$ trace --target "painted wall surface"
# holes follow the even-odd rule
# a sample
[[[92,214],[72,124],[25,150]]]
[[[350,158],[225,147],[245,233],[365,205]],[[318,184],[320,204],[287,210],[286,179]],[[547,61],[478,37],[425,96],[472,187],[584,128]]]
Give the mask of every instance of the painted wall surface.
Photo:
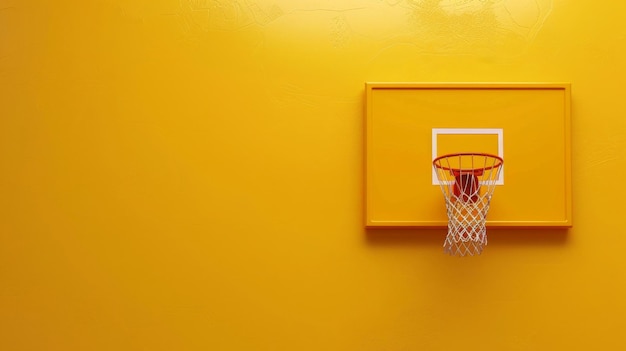
[[[617,1],[515,0],[353,0],[349,1],[239,0],[98,0],[90,1],[0,0],[0,350],[603,350],[623,348],[623,317],[626,312],[626,271],[622,173],[626,171],[626,124],[623,91],[626,29],[622,22],[626,5]],[[463,260],[442,254],[443,231],[367,230],[363,228],[363,148],[364,86],[365,81],[472,82],[572,82],[574,228],[568,232],[544,230],[491,230],[489,245],[482,256]]]

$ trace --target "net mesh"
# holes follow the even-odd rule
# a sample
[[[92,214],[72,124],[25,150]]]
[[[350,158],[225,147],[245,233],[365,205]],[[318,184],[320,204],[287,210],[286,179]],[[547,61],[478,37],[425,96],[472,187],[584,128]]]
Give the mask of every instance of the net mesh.
[[[497,156],[485,154],[469,154],[461,154],[447,155],[436,158],[433,163],[445,200],[448,219],[448,231],[444,244],[444,252],[454,256],[476,255],[481,253],[487,244],[486,225],[486,218],[492,197],[502,166],[502,159]]]

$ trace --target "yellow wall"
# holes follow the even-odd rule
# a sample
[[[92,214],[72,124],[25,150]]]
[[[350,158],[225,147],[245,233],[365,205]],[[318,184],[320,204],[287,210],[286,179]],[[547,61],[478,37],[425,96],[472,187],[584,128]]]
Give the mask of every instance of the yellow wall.
[[[0,350],[372,350],[585,350],[618,349],[622,339],[626,292],[623,213],[626,125],[623,90],[626,30],[621,2],[546,0],[443,1],[147,0],[47,1],[0,0]],[[362,215],[363,109],[364,81],[563,81],[572,83],[574,228],[567,233],[543,230],[490,231],[490,242],[483,256],[466,260],[442,255],[443,231],[364,230]]]

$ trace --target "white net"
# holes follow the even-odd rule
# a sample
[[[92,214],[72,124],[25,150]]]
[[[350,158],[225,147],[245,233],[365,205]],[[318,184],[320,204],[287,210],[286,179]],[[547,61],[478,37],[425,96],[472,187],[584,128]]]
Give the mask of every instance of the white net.
[[[448,231],[444,244],[444,251],[451,255],[457,256],[476,255],[481,253],[487,244],[486,225],[486,217],[489,210],[490,202],[498,180],[503,161],[500,157],[486,154],[467,153],[441,156],[435,159],[433,163],[445,200],[448,219]]]

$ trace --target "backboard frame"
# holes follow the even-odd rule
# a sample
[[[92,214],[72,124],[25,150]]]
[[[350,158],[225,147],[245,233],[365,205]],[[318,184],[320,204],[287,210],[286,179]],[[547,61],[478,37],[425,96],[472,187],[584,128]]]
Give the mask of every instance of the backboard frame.
[[[421,220],[397,218],[390,219],[379,216],[372,209],[377,199],[372,193],[378,165],[373,155],[379,146],[374,142],[373,136],[378,116],[373,101],[377,92],[395,90],[410,90],[418,92],[422,91],[453,90],[457,91],[461,94],[466,91],[480,93],[496,90],[504,93],[524,90],[543,91],[549,91],[560,90],[563,101],[562,114],[554,117],[562,121],[563,140],[564,141],[562,159],[563,168],[555,177],[562,180],[563,191],[562,208],[562,215],[547,219],[543,219],[487,220],[487,228],[539,227],[567,228],[572,226],[572,193],[571,170],[571,87],[569,83],[420,83],[366,82],[365,147],[365,204],[364,208],[365,226],[369,228],[384,227],[409,227],[438,228],[447,226],[447,220]],[[475,128],[488,130],[496,134],[497,126],[481,126]],[[439,199],[433,206],[441,206],[441,211],[445,211],[443,200]],[[498,202],[498,190],[496,189],[493,202]],[[439,126],[432,125],[433,134]],[[507,158],[504,156],[507,165]]]

